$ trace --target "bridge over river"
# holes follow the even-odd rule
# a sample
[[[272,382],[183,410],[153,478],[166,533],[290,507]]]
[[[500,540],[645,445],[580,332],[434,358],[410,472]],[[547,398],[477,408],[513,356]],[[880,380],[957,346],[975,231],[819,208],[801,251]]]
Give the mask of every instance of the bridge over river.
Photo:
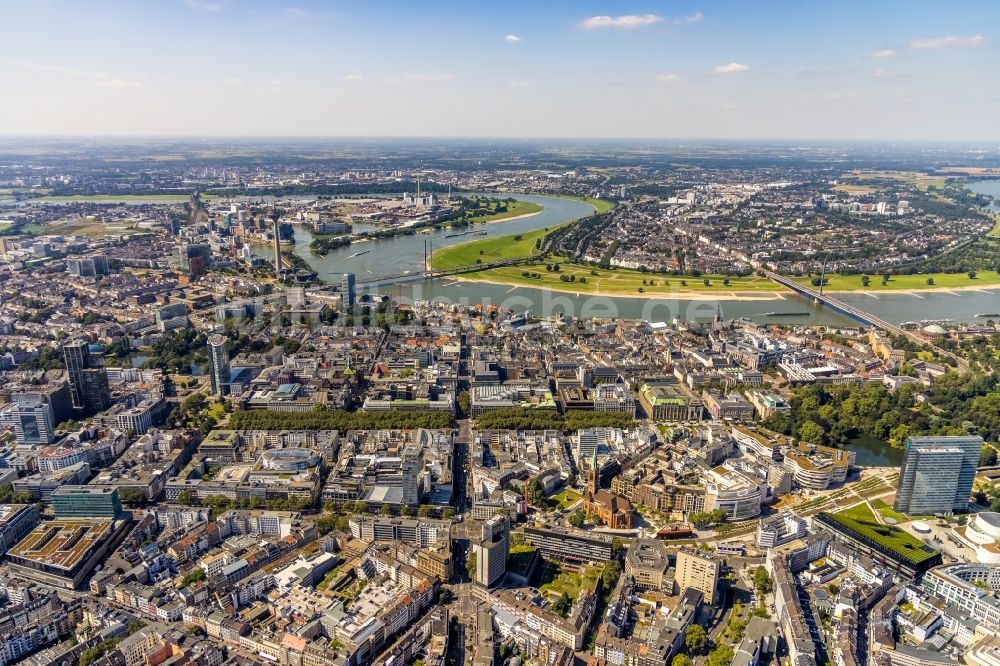
[[[791,290],[864,324],[884,330],[894,335],[906,337],[918,345],[930,347],[939,354],[955,361],[959,370],[964,371],[969,370],[968,362],[964,359],[957,355],[934,345],[917,332],[905,329],[840,300],[823,293],[819,290],[803,284],[793,279],[768,270],[763,270],[764,275],[773,281]]]
[[[928,346],[940,355],[954,360],[958,369],[966,372],[969,368],[968,362],[960,356],[936,346],[918,332],[908,330],[802,283],[769,270],[761,269],[762,273],[771,280],[797,293],[866,325],[876,327],[896,336],[903,336],[921,346]],[[395,274],[375,275],[357,281],[358,285],[379,286],[451,276],[491,269],[537,262],[540,256],[544,256],[545,247],[540,255],[507,259],[486,263],[479,263],[443,269],[435,270],[428,263],[422,271],[413,271]]]

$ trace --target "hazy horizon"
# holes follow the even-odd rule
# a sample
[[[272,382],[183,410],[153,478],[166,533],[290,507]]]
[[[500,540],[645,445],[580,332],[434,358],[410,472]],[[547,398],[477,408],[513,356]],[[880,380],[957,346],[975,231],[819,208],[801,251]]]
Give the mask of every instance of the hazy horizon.
[[[8,102],[0,107],[0,133],[13,137],[272,138],[713,141],[1000,142],[1000,94],[995,85],[1000,56],[991,28],[1000,24],[1000,4],[980,0],[948,4],[917,1],[737,4],[708,0],[700,2],[509,2],[499,6],[448,0],[413,8],[409,3],[230,0],[165,0],[156,3],[47,1],[6,3],[0,14],[11,29],[0,51],[0,74]]]

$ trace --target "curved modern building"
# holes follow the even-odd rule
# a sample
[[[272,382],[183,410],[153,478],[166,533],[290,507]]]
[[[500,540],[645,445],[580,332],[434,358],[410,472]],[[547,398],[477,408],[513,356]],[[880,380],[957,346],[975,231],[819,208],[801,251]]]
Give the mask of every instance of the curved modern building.
[[[855,461],[855,452],[818,445],[800,443],[796,447],[787,449],[784,454],[784,468],[791,473],[796,484],[801,487],[816,490],[824,490],[833,484],[843,483],[846,479],[848,471]]]
[[[953,528],[952,532],[958,539],[974,551],[978,562],[984,564],[1000,564],[1000,513],[994,512],[981,512],[973,516],[966,525]]]
[[[308,469],[319,465],[320,459],[319,453],[313,449],[298,448],[294,449],[273,449],[264,451],[261,457],[261,467],[270,470],[294,472]]]
[[[707,485],[705,507],[706,511],[718,509],[722,510],[730,521],[746,520],[758,516],[761,511],[761,503],[763,496],[760,486],[748,484],[724,487],[720,484]]]
[[[923,588],[930,593],[954,604],[971,615],[971,617],[995,629],[1000,627],[1000,602],[996,595],[1000,590],[1000,567],[983,564],[963,564],[940,565],[927,571],[922,582]]]

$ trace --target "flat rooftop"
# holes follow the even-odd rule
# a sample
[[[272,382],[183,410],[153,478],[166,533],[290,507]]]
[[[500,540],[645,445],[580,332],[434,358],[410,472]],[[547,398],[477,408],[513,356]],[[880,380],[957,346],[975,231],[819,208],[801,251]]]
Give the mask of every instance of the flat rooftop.
[[[9,555],[36,562],[50,568],[62,569],[70,573],[81,562],[92,549],[111,536],[115,520],[110,519],[56,518],[41,523],[21,541],[9,551]]]

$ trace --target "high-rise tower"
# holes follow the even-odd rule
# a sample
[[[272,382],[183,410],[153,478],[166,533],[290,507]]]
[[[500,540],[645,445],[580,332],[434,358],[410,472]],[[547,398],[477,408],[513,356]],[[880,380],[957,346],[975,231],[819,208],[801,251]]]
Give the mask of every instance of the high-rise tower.
[[[282,263],[280,241],[280,229],[279,220],[276,215],[273,220],[273,232],[274,254],[275,256],[274,263],[276,278],[281,279]]]
[[[222,396],[228,393],[230,377],[230,367],[228,353],[226,346],[227,338],[222,335],[216,334],[209,337],[208,342],[208,368],[212,394]]]
[[[91,350],[88,342],[81,340],[75,340],[66,344],[63,349],[69,382],[71,403],[74,415],[78,417],[88,417],[110,407],[110,392],[107,374],[102,353]]]
[[[343,273],[341,281],[341,311],[347,313],[352,309],[356,302],[355,277],[355,273]]]
[[[926,436],[907,438],[905,446],[905,452],[894,507],[897,512],[918,515],[949,514],[955,511],[967,511],[983,440],[977,436]]]

